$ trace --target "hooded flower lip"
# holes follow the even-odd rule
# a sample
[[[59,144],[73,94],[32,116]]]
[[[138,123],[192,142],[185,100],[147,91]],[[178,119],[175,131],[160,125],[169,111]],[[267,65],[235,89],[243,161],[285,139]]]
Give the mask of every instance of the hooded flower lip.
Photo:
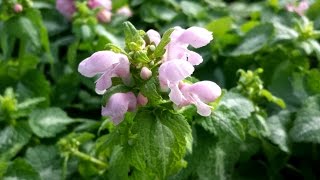
[[[135,111],[137,104],[137,99],[133,93],[132,92],[128,92],[126,93],[116,93],[111,96],[108,101],[108,102],[105,107],[102,107],[102,109],[101,114],[104,116],[110,116],[114,124],[117,125],[124,119],[124,116],[127,111],[131,111],[129,112]]]
[[[304,0],[302,1],[296,6],[292,4],[288,4],[286,5],[286,9],[290,12],[295,12],[301,16],[303,16],[304,12],[309,8],[309,4],[307,0]]]
[[[210,43],[211,40],[213,39],[212,34],[211,32],[203,28],[199,27],[190,27],[182,32],[180,36],[175,40],[183,44],[187,44],[192,46],[195,48],[199,48],[204,46]]]
[[[112,1],[110,0],[88,0],[88,2],[87,3],[90,8],[97,8],[101,7],[109,11],[111,11],[112,7]]]
[[[173,59],[179,59],[188,61],[193,65],[198,65],[203,62],[203,60],[201,56],[197,53],[188,49],[189,44],[190,45],[195,48],[199,48],[204,46],[208,44],[213,39],[212,34],[211,32],[203,28],[199,27],[191,27],[187,29],[183,29],[179,27],[175,27],[175,29],[170,36],[171,40],[166,47],[166,54],[164,58],[164,61],[169,61]]]
[[[162,89],[166,89],[169,88],[170,90],[169,96],[171,101],[173,101],[176,105],[180,104],[183,100],[183,97],[180,90],[178,86],[179,86],[180,81],[181,81],[192,74],[194,70],[194,68],[190,63],[186,61],[182,61],[178,59],[174,60],[173,60],[165,62],[160,66],[159,71],[159,75],[160,87],[161,85]]]
[[[98,51],[91,56],[87,58],[80,63],[78,67],[78,71],[83,75],[87,77],[92,77],[97,75],[101,75],[99,78],[96,82],[96,92],[99,94],[104,94],[104,93],[112,84],[111,78],[114,77],[121,77],[124,82],[128,84],[128,80],[130,77],[130,64],[128,59],[125,55],[112,52],[113,51]]]
[[[66,17],[66,18],[71,19],[72,15],[76,12],[76,8],[74,0],[57,0],[56,3],[56,8],[60,13]]]
[[[190,104],[194,104],[197,108],[197,113],[201,115],[202,116],[209,116],[211,113],[211,107],[206,104],[215,101],[221,94],[221,89],[216,83],[209,81],[201,81],[191,85],[187,84],[180,84],[181,91],[183,96],[184,96],[184,101],[179,105],[181,106],[185,106]]]

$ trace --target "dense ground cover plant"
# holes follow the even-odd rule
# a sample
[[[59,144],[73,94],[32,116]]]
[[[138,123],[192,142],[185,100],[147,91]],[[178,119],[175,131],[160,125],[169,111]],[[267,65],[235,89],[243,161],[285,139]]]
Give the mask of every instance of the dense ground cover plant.
[[[103,1],[95,0],[65,0],[71,6],[65,6],[62,0],[53,1],[8,0],[0,2],[0,179],[202,179],[319,179],[319,158],[320,74],[319,64],[320,56],[320,2],[313,0],[218,1],[136,0]]]

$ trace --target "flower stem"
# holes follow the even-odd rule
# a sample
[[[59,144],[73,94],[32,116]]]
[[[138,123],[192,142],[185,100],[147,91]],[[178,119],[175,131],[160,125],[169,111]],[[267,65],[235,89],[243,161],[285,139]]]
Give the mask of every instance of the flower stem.
[[[103,168],[108,168],[108,165],[104,162],[91,156],[79,151],[80,150],[75,149],[71,149],[71,153],[76,156],[84,160],[89,161],[93,163],[102,167]]]

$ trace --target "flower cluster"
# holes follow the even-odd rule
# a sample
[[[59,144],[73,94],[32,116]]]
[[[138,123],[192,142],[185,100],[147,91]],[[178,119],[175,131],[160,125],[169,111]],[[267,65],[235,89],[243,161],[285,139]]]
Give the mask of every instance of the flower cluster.
[[[215,101],[221,94],[221,89],[216,83],[209,81],[202,81],[191,84],[184,79],[191,76],[194,71],[194,66],[199,65],[203,60],[201,56],[197,53],[188,49],[189,45],[196,49],[206,45],[213,39],[211,32],[199,27],[191,27],[186,30],[176,26],[170,35],[169,41],[163,46],[164,41],[156,30],[150,30],[143,34],[141,39],[137,38],[132,38],[138,41],[142,39],[141,47],[135,48],[137,52],[113,51],[107,50],[97,52],[84,60],[79,64],[78,71],[83,75],[87,77],[99,76],[96,82],[96,86],[95,91],[99,94],[108,93],[108,89],[112,86],[112,78],[116,77],[122,80],[123,84],[131,90],[123,92],[116,92],[110,96],[105,106],[102,107],[102,115],[111,117],[112,121],[116,124],[120,123],[127,111],[135,111],[138,106],[144,106],[148,104],[148,100],[149,94],[142,94],[139,89],[146,84],[136,83],[148,81],[154,76],[159,82],[160,86],[157,91],[169,92],[169,100],[173,102],[176,107],[182,107],[192,104],[196,106],[198,114],[208,117],[211,113],[211,107],[209,103]],[[162,46],[164,52],[160,58],[156,58],[152,53]],[[135,60],[137,54],[141,55],[150,59],[155,58],[147,62]],[[138,71],[140,75],[132,74]]]
[[[304,16],[303,15],[308,8],[309,8],[309,4],[307,0],[303,0],[297,5],[291,4],[291,3],[286,5],[286,9],[290,12],[294,12],[300,15],[300,16]]]
[[[87,6],[91,9],[95,9],[99,8],[100,9],[98,13],[97,12],[97,17],[100,22],[106,23],[111,21],[112,14],[111,9],[112,11],[112,1],[110,0],[88,0],[87,2]],[[66,18],[71,19],[74,13],[77,11],[75,3],[76,0],[57,0],[56,3],[56,7],[59,12],[66,17]],[[120,14],[128,17],[132,16],[131,10],[126,6],[123,7],[117,10],[117,14]]]

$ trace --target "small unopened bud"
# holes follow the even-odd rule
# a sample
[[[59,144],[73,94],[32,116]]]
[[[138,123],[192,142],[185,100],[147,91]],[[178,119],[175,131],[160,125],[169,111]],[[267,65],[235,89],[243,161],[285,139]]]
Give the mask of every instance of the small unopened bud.
[[[123,16],[127,17],[131,17],[133,14],[131,10],[128,6],[125,6],[121,7],[121,8],[117,10],[117,14],[123,15]]]
[[[154,45],[150,45],[149,48],[151,51],[154,51],[156,47]]]
[[[141,78],[145,80],[149,79],[152,75],[152,71],[146,67],[144,67],[141,69],[140,76]]]
[[[148,98],[144,96],[140,93],[139,93],[137,97],[137,102],[139,105],[144,106],[148,103]]]
[[[97,15],[98,20],[103,23],[107,23],[111,21],[111,19],[112,13],[110,11],[103,9],[105,10],[101,10]]]
[[[17,3],[16,3],[13,8],[14,10],[14,12],[19,13],[23,11],[23,6],[21,4]]]

